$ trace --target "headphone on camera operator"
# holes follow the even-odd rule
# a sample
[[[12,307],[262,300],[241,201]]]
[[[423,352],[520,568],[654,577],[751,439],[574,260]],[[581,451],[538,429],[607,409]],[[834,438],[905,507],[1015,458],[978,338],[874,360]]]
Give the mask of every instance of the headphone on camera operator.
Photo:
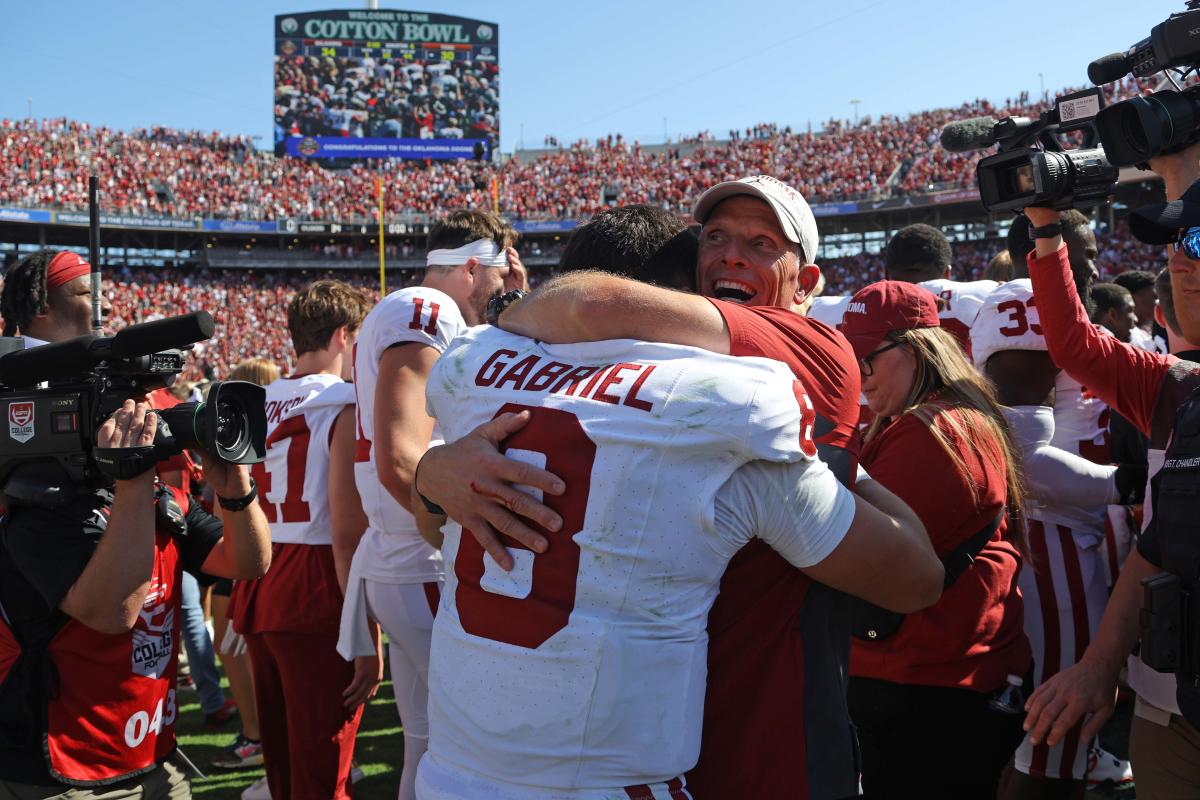
[[[252,411],[257,395],[236,384],[215,387],[212,402],[156,412],[144,401],[144,390],[166,384],[183,366],[182,350],[161,348],[163,339],[181,348],[212,334],[212,318],[202,313],[131,327],[111,338],[91,336],[92,302],[88,263],[73,253],[41,251],[10,266],[0,301],[6,332],[37,340],[32,352],[10,339],[0,363],[0,402],[7,424],[0,420],[0,483],[10,502],[0,522],[0,794],[30,786],[140,788],[147,797],[163,796],[185,779],[165,760],[174,752],[175,686],[181,613],[180,579],[184,568],[204,580],[219,577],[254,579],[265,573],[270,561],[269,532],[246,464],[260,458],[265,421]],[[178,489],[155,483],[154,464],[185,447],[202,447],[207,477],[225,510],[223,525]]]

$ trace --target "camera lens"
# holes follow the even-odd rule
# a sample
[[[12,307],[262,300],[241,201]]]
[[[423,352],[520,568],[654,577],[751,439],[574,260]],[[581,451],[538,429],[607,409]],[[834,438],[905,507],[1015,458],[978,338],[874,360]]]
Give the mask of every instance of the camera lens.
[[[1168,90],[1118,103],[1103,110],[1096,116],[1096,127],[1108,158],[1113,165],[1128,166],[1144,162],[1160,154],[1172,152],[1200,138],[1197,123],[1200,119],[1200,96],[1194,87],[1181,93]]]
[[[248,417],[244,406],[235,399],[222,398],[218,403],[216,416],[217,422],[213,437],[221,456],[237,463],[243,458],[249,448]]]

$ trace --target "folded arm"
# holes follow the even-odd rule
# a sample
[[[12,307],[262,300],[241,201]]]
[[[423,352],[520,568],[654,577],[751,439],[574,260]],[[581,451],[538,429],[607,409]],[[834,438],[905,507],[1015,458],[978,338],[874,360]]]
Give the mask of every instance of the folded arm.
[[[499,326],[508,331],[550,343],[571,343],[625,338],[693,346],[724,354],[729,354],[729,331],[721,315],[709,300],[701,296],[662,288],[597,271],[578,271],[550,280],[528,297],[510,307],[500,317]]]

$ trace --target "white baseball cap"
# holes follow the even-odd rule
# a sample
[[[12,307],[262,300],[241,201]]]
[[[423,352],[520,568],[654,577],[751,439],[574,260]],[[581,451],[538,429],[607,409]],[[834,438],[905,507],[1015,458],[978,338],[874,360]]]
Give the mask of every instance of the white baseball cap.
[[[712,211],[722,200],[739,195],[749,195],[763,200],[772,208],[787,239],[800,246],[804,260],[811,264],[815,258],[819,244],[819,237],[815,218],[806,200],[797,190],[774,177],[765,175],[756,175],[715,185],[703,193],[694,206],[693,217],[702,225],[706,222]]]

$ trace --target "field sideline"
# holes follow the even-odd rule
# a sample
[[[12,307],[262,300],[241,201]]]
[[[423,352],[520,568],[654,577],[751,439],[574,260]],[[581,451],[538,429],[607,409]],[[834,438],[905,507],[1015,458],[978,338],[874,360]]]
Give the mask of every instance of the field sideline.
[[[358,735],[355,751],[356,762],[365,774],[364,779],[354,786],[355,797],[370,800],[395,800],[398,791],[403,742],[390,680],[386,680],[366,710]],[[240,729],[236,721],[229,723],[226,728],[214,733],[205,728],[196,693],[189,690],[182,693],[181,717],[177,726],[180,748],[207,777],[201,780],[191,773],[193,795],[204,800],[239,800],[243,789],[263,776],[262,768],[236,771],[212,769],[211,762]],[[222,684],[228,694],[227,682],[223,679]]]

